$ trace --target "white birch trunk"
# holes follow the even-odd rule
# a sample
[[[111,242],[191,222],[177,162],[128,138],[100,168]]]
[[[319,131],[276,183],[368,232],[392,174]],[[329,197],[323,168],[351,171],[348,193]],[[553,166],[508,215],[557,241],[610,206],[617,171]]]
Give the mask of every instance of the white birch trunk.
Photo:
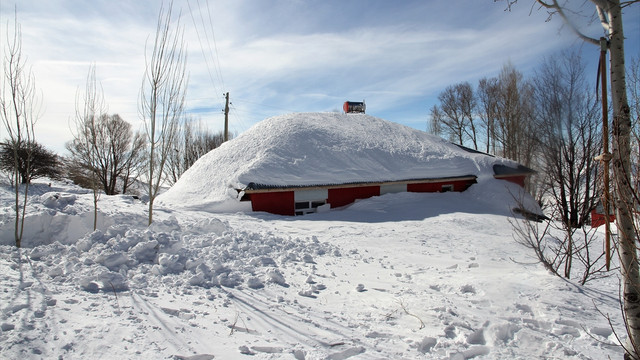
[[[630,168],[630,158],[631,150],[630,145],[631,129],[630,110],[627,97],[625,74],[624,49],[624,38],[620,0],[607,1],[608,8],[601,9],[608,13],[609,30],[610,72],[613,113],[613,166],[615,193],[616,217],[619,236],[619,253],[623,286],[623,305],[625,320],[630,343],[628,358],[639,359],[634,350],[640,348],[640,273],[636,246],[637,234],[633,219],[633,190],[631,185]]]

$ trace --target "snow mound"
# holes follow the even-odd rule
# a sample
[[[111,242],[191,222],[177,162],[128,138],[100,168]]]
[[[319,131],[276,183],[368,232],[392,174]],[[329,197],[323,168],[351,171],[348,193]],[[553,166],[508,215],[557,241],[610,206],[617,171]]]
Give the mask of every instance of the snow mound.
[[[22,242],[23,247],[30,247],[57,242],[68,244],[74,242],[93,230],[94,215],[93,210],[93,196],[88,190],[63,182],[46,179],[48,183],[40,183],[34,182],[29,188]],[[138,212],[138,208],[141,203],[128,195],[115,195],[109,197],[109,202],[104,195],[98,202],[97,227],[105,230],[114,225],[120,228],[136,228],[144,226],[146,216]],[[5,184],[0,183],[0,245],[13,245],[15,228],[14,190]],[[21,188],[21,197],[25,194]]]
[[[295,113],[270,118],[258,123],[237,138],[226,143],[202,157],[187,171],[173,187],[159,197],[158,202],[173,206],[198,207],[234,202],[238,195],[237,189],[242,189],[251,183],[281,186],[297,186],[375,181],[388,181],[473,175],[480,178],[493,176],[492,166],[497,163],[516,167],[515,162],[463,149],[440,138],[415,129],[364,114],[314,113]]]
[[[34,247],[28,253],[30,258],[49,269],[46,273],[52,280],[63,283],[74,283],[79,289],[90,292],[113,292],[157,288],[161,282],[176,287],[194,286],[208,288],[214,286],[233,288],[244,285],[253,289],[259,289],[270,283],[288,287],[287,281],[280,270],[284,264],[306,263],[315,256],[337,253],[337,249],[326,243],[319,242],[315,236],[304,239],[296,238],[286,238],[230,229],[228,224],[216,219],[208,219],[181,225],[173,217],[166,220],[158,220],[146,229],[128,229],[115,225],[105,231],[97,230],[66,246],[58,242]]]

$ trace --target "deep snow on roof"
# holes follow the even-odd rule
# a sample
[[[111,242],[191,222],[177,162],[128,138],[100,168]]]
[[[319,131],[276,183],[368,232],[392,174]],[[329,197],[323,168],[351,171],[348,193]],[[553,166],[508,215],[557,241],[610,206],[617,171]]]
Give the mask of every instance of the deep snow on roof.
[[[475,175],[479,178],[493,176],[492,165],[501,164],[512,167],[518,167],[515,162],[465,150],[438,137],[419,130],[364,114],[318,113],[294,113],[270,118],[258,123],[244,133],[202,157],[185,173],[173,187],[159,197],[160,202],[174,205],[193,206],[226,201],[237,198],[237,189],[244,189],[250,182],[275,186],[302,186],[382,181],[393,181]]]

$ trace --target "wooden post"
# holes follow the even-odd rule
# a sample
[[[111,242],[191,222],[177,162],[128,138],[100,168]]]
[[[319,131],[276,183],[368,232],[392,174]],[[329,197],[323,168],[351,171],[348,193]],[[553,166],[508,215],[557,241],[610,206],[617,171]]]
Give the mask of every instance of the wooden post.
[[[224,136],[224,142],[228,141],[229,140],[228,131],[228,123],[229,103],[229,93],[228,91],[225,95],[226,102],[224,111],[225,117]]]

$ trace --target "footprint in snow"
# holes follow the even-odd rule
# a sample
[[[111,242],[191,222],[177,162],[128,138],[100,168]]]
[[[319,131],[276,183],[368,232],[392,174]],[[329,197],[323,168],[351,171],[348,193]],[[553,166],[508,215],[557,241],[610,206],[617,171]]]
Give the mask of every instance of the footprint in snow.
[[[469,284],[461,286],[460,291],[461,293],[466,294],[476,294],[476,290],[474,286]]]
[[[520,312],[524,314],[529,314],[533,316],[534,314],[532,309],[529,305],[523,304],[515,304],[516,309]]]

